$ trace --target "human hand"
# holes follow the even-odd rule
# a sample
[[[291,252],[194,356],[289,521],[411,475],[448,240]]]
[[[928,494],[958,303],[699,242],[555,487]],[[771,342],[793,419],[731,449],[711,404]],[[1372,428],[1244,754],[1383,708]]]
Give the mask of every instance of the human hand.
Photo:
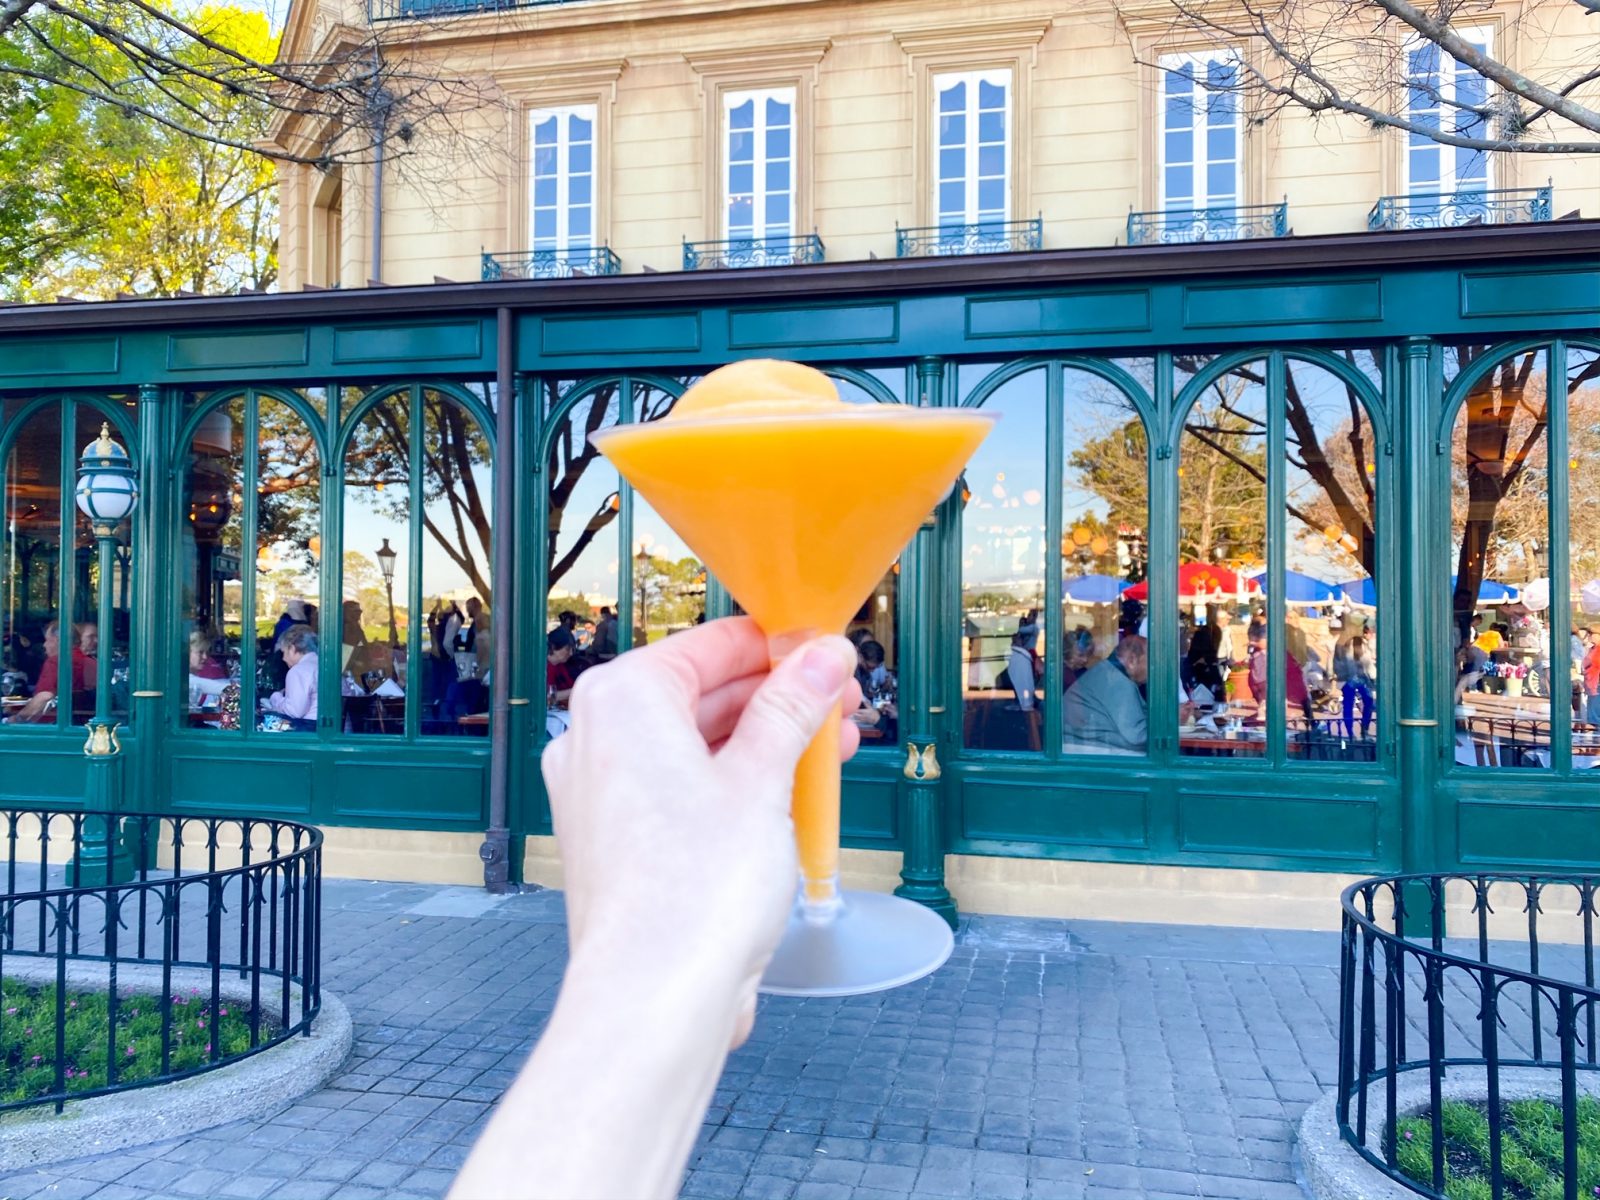
[[[790,804],[793,773],[801,752],[840,700],[846,713],[860,705],[853,647],[843,638],[818,639],[799,648],[769,675],[767,639],[751,619],[712,621],[584,672],[572,694],[572,729],[549,745],[542,762],[564,868],[573,973],[583,978],[626,973],[621,986],[688,987],[710,1019],[726,1019],[729,1041],[742,1041],[753,1018],[755,988],[786,923],[795,896],[797,872]],[[854,753],[860,735],[846,720],[838,728],[841,759]],[[728,995],[727,1013],[716,1013],[713,998]]]

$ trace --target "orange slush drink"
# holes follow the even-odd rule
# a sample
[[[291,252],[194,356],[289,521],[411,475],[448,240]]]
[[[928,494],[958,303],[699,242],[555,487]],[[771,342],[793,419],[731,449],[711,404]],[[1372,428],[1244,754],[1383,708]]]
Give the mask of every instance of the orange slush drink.
[[[751,360],[716,369],[688,391],[665,419],[595,434],[595,445],[715,574],[768,635],[774,663],[810,636],[841,631],[925,518],[946,493],[991,426],[993,418],[971,411],[845,404],[822,372],[785,361]],[[792,810],[808,907],[836,905],[839,840],[839,772],[836,723],[829,722],[806,752],[797,769]]]

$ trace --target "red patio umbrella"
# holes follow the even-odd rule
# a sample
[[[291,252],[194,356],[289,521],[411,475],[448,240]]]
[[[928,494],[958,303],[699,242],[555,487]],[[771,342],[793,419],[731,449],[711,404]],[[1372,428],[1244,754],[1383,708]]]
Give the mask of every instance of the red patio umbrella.
[[[1201,598],[1215,596],[1223,598],[1240,593],[1240,581],[1238,575],[1228,567],[1197,562],[1180,563],[1178,586],[1179,598]],[[1124,598],[1142,601],[1148,600],[1149,584],[1147,579],[1128,588],[1121,594]],[[1259,592],[1259,588],[1255,580],[1246,580],[1243,590],[1246,594]]]

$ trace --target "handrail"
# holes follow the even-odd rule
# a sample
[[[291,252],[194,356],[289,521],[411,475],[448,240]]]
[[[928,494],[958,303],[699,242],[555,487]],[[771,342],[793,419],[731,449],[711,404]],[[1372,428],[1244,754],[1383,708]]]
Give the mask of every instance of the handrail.
[[[1494,1196],[1505,1194],[1503,1108],[1508,1101],[1501,1073],[1508,1067],[1550,1071],[1551,1093],[1561,1108],[1564,1196],[1577,1197],[1577,1072],[1599,1070],[1595,929],[1600,878],[1579,874],[1527,875],[1456,873],[1399,875],[1361,880],[1342,892],[1337,1120],[1342,1138],[1388,1178],[1431,1200],[1444,1200],[1449,1183],[1443,1113],[1447,1070],[1481,1068],[1488,1129],[1488,1176]],[[1581,931],[1582,983],[1546,967],[1553,957],[1546,904],[1560,894],[1577,901],[1562,915]],[[1401,1167],[1399,1080],[1418,1071],[1427,1075],[1427,1144],[1408,1149],[1409,1169]],[[1476,954],[1446,946],[1447,892],[1454,884],[1467,891],[1475,920]],[[1517,940],[1489,936],[1497,911],[1524,916]],[[1465,994],[1465,1007],[1447,1014],[1452,987]],[[1426,1030],[1413,1054],[1419,1011]],[[1387,925],[1378,912],[1386,895],[1390,909]],[[1416,1159],[1425,1151],[1429,1169],[1424,1171]],[[1509,950],[1523,966],[1502,961]]]
[[[1368,230],[1375,231],[1539,222],[1552,220],[1553,186],[1521,189],[1460,189],[1454,192],[1380,197],[1368,215]]]
[[[924,227],[896,227],[896,257],[901,258],[1034,251],[1042,246],[1042,214],[1031,219],[1017,220],[984,220],[968,223],[945,223]]]
[[[248,1057],[310,1029],[320,1010],[322,833],[316,828],[281,818],[214,817],[197,814],[120,814],[103,810],[0,809],[0,835],[6,842],[5,891],[0,896],[0,984],[53,984],[54,1052],[46,1091],[0,1103],[0,1112],[51,1103],[59,1114],[67,1102],[186,1078]],[[102,964],[106,969],[106,1028],[94,1030],[98,1040],[69,1065],[66,1032],[74,1002],[67,997],[74,964]],[[118,1027],[122,995],[140,972],[149,978],[131,985],[160,997],[159,1066],[135,1054],[136,1039]],[[199,1059],[176,1021],[189,999],[175,995],[174,972],[199,972],[196,998],[204,1007],[206,1040]],[[231,1000],[250,1027],[247,1047],[227,1052],[218,1020]],[[18,960],[52,960],[54,971],[19,972]],[[83,1064],[98,1062],[103,1049],[102,1081]],[[223,973],[247,981],[223,990]],[[135,1078],[123,1077],[125,1059],[134,1059]]]
[[[1281,238],[1289,235],[1287,200],[1276,204],[1214,206],[1129,213],[1126,233],[1128,246],[1247,240],[1255,238]]]
[[[711,269],[739,269],[790,266],[820,263],[825,259],[825,245],[816,233],[796,235],[753,236],[716,241],[683,242],[683,270],[688,271]]]
[[[556,279],[620,274],[622,267],[621,260],[606,244],[596,247],[582,247],[482,253],[481,278],[485,281],[505,279]]]

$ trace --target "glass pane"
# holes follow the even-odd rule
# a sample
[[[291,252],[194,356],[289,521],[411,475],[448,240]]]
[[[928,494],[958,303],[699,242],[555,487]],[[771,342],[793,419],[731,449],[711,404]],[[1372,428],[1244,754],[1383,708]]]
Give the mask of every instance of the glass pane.
[[[699,560],[642,496],[635,494],[632,501],[632,544],[627,568],[632,607],[631,647],[642,646],[705,621],[707,572]],[[657,420],[669,414],[676,402],[676,396],[662,389],[640,385],[635,395],[639,420]]]
[[[416,681],[422,734],[486,736],[493,660],[493,598],[491,572],[492,463],[489,442],[482,426],[460,402],[432,388],[423,390],[423,510],[422,593],[426,617]],[[462,613],[453,632],[448,628],[452,614]]]
[[[191,728],[239,729],[243,678],[241,553],[243,533],[243,499],[246,490],[244,442],[248,399],[241,394],[204,414],[188,445],[182,497],[184,519],[178,532],[183,636],[176,650],[187,664],[186,722]]]
[[[589,664],[614,658],[622,645],[617,616],[620,573],[618,546],[620,505],[618,472],[588,443],[588,435],[620,422],[619,385],[607,384],[585,395],[566,413],[551,442],[547,461],[548,521],[545,546],[548,586],[546,601],[548,731],[552,736],[566,731],[566,698],[578,674]]]
[[[111,656],[111,691],[105,710],[120,723],[126,724],[130,710],[129,659],[133,571],[131,541],[132,522],[124,521],[117,528],[111,567],[112,594],[109,629],[102,629],[98,610],[99,548],[90,521],[68,499],[75,523],[76,566],[73,602],[76,640],[74,658],[82,667],[73,703],[73,723],[81,725],[96,713],[99,656],[103,653]],[[81,401],[75,407],[75,427],[69,450],[75,461],[82,448],[98,438],[109,417],[104,409]],[[112,424],[111,436],[127,449],[127,435]]]
[[[306,423],[292,407],[270,396],[258,400],[259,477],[256,491],[257,519],[255,665],[261,712],[277,712],[302,730],[313,730],[317,714],[318,653],[311,638],[319,638],[322,625],[317,605],[320,593],[321,547],[320,465],[315,441]],[[203,646],[191,642],[191,674],[207,669]]]
[[[344,463],[344,492],[339,667],[343,731],[358,734],[403,734],[405,723],[405,649],[409,616],[407,605],[413,568],[410,549],[411,497],[409,395],[387,395],[363,415],[349,442]]]
[[[61,662],[67,661],[69,674],[77,673],[66,686],[69,693],[83,680],[71,631],[63,648],[58,616],[61,513],[62,415],[59,403],[51,402],[33,413],[15,434],[5,462],[5,522],[2,530],[4,563],[3,623],[0,628],[5,643],[0,648],[0,688],[6,720],[20,724],[54,724],[57,720],[57,695],[61,685]]]
[[[941,113],[959,113],[965,110],[967,87],[965,81],[959,80],[952,82],[949,77],[936,77],[935,84],[939,99],[938,108]]]
[[[983,111],[979,117],[979,142],[985,144],[1003,147],[1006,138],[1005,125],[1005,115],[1002,111]]]
[[[1377,469],[1374,430],[1356,389],[1320,366],[1291,360],[1286,365],[1285,391],[1287,452],[1285,553],[1287,754],[1310,761],[1371,762],[1377,758],[1378,593],[1376,579]]]
[[[1039,368],[1007,382],[985,400],[982,409],[1003,415],[967,467],[963,484],[961,589],[963,616],[961,659],[964,745],[974,749],[1041,751],[1040,685],[1043,677],[1043,619],[1046,503],[1045,408],[1046,376]]]
[[[1180,705],[1179,743],[1181,754],[1208,757],[1259,758],[1265,754],[1268,638],[1257,578],[1266,570],[1266,411],[1265,362],[1250,362],[1225,373],[1203,388],[1185,418],[1177,467],[1180,512],[1178,600]]]
[[[1135,406],[1119,388],[1094,374],[1070,369],[1064,373],[1064,466],[1062,512],[1062,580],[1063,748],[1066,753],[1145,754],[1148,742],[1146,696],[1148,645],[1142,626],[1144,602],[1123,598],[1127,588],[1145,583],[1148,551],[1147,438]]]
[[[851,620],[846,633],[857,648],[858,660],[857,679],[862,688],[862,704],[853,717],[861,733],[863,748],[898,746],[898,587],[901,565],[897,560]]]
[[[1539,579],[1547,593],[1549,502],[1546,354],[1543,350],[1519,354],[1495,364],[1471,386],[1456,417],[1452,441],[1451,477],[1452,563],[1452,629],[1457,676],[1455,688],[1455,761],[1466,768],[1549,768],[1551,699],[1530,694],[1520,646],[1544,621],[1518,602],[1522,591]]]
[[[1542,647],[1551,698],[1564,705],[1570,686],[1574,723],[1572,765],[1575,771],[1600,768],[1600,351],[1573,347],[1568,349],[1569,551],[1572,670],[1549,672],[1548,644]]]

